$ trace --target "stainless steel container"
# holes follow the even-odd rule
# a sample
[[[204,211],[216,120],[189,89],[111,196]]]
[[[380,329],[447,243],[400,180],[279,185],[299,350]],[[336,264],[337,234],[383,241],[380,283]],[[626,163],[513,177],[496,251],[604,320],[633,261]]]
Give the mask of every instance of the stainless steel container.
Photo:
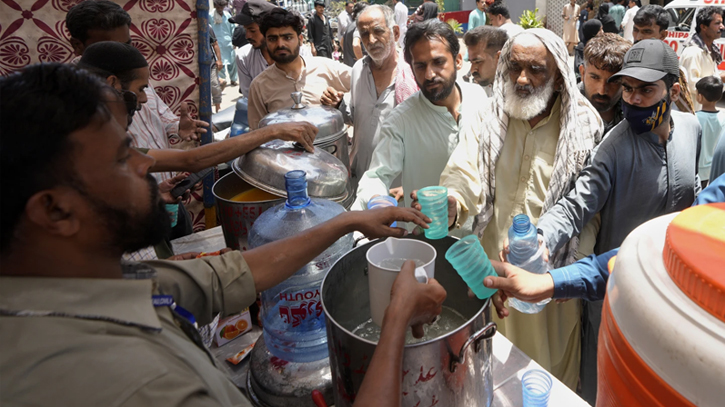
[[[313,389],[321,392],[327,404],[332,406],[332,382],[330,372],[329,357],[317,361],[304,363],[293,363],[274,357],[266,347],[263,336],[260,336],[250,356],[250,365],[246,383],[247,391],[254,405],[260,407],[317,407],[311,396]]]
[[[309,107],[301,103],[302,97],[302,92],[293,92],[291,96],[294,103],[292,107],[287,109],[282,109],[267,115],[260,121],[259,128],[273,124],[300,121],[305,121],[315,125],[318,129],[318,133],[314,142],[315,146],[323,149],[335,156],[345,165],[349,172],[350,167],[348,141],[346,137],[347,133],[342,113],[337,109],[326,106]]]
[[[437,405],[446,407],[463,406],[490,406],[493,398],[492,356],[491,337],[496,333],[496,325],[491,321],[490,300],[485,301],[467,297],[467,286],[444,257],[445,252],[457,239],[450,237],[437,240],[426,240],[422,237],[409,237],[424,240],[433,245],[438,253],[435,266],[435,277],[448,293],[444,305],[453,309],[465,317],[467,322],[456,330],[434,339],[416,344],[406,345],[403,362],[402,406],[408,407]],[[323,281],[322,288],[322,301],[326,319],[335,407],[351,406],[359,389],[376,346],[374,342],[366,340],[352,334],[353,329],[370,318],[366,254],[375,241],[351,251],[335,263]]]
[[[236,196],[255,187],[240,178],[235,173],[230,173],[221,178],[213,185],[212,192],[215,198],[217,210],[227,247],[238,250],[247,250],[247,236],[255,220],[266,210],[285,201],[283,197],[272,200],[249,202],[241,202],[231,200]]]

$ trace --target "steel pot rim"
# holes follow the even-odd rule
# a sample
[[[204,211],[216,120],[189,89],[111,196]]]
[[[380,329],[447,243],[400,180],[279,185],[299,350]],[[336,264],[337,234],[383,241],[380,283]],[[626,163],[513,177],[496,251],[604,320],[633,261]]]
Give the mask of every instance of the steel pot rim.
[[[348,254],[355,250],[357,250],[364,246],[354,248],[345,255],[340,257],[333,263],[323,279],[320,289],[321,297],[321,301],[326,320],[326,323],[333,323],[335,327],[349,336],[369,345],[376,346],[378,343],[354,334],[349,330],[345,328],[334,319],[328,310],[324,295],[328,277],[330,273],[341,260]],[[445,339],[456,334],[462,330],[474,325],[476,319],[480,318],[485,311],[491,304],[491,298],[489,297],[475,314],[459,327],[447,333],[425,341],[412,344],[406,344],[404,347],[405,349],[428,345],[435,342]],[[458,238],[451,236],[453,238],[458,240]],[[381,239],[375,239],[381,241]]]

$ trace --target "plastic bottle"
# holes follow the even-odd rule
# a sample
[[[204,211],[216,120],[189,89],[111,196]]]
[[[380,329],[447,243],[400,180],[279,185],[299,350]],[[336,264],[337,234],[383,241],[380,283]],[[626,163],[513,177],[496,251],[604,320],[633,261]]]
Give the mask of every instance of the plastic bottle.
[[[282,283],[261,293],[262,306],[263,332],[266,345],[272,354],[281,359],[298,363],[314,361],[328,356],[328,350],[324,316],[321,300],[320,286],[324,276],[335,261],[352,248],[354,238],[349,234],[341,238],[321,254]],[[256,220],[249,234],[249,246],[253,248],[291,236],[329,220],[346,211],[341,205],[324,199],[311,199],[307,194],[306,175],[304,171],[290,171],[285,176],[288,197],[285,203],[269,209]]]
[[[519,214],[514,217],[513,223],[508,232],[509,246],[510,252],[507,257],[509,263],[533,273],[538,274],[543,274],[548,272],[548,263],[543,260],[543,249],[539,247],[537,231],[527,215]],[[518,300],[514,298],[509,298],[509,305],[523,313],[532,314],[540,312],[551,299],[547,299],[536,303],[531,303]]]
[[[461,239],[450,247],[444,256],[448,260],[468,286],[479,299],[485,299],[490,297],[498,290],[485,287],[483,283],[484,278],[488,276],[498,276],[482,247],[478,238],[476,235],[470,235]]]

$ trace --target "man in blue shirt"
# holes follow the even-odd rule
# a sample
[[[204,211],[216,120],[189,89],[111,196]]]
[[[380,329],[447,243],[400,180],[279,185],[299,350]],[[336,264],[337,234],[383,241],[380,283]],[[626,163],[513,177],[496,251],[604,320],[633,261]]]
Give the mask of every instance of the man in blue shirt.
[[[485,0],[476,0],[476,9],[472,10],[469,16],[467,31],[470,31],[479,26],[484,26],[486,23]]]
[[[550,298],[558,299],[579,298],[591,301],[603,300],[609,275],[608,264],[609,260],[617,254],[619,247],[598,255],[591,255],[567,266],[552,270],[548,273],[539,275],[530,273],[508,263],[492,262],[500,277],[486,277],[483,284],[489,288],[498,289],[502,291],[501,299],[493,301],[499,317],[503,318],[509,315],[509,311],[503,304],[508,297],[512,297],[529,302],[536,302]],[[698,195],[692,206],[704,204],[725,202],[725,174],[722,174]]]

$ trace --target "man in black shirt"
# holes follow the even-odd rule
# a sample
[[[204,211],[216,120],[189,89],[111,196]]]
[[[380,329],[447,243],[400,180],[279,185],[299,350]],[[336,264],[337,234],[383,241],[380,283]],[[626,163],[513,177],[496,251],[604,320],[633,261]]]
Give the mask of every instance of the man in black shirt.
[[[418,14],[422,15],[422,21],[425,21],[431,19],[437,18],[438,12],[438,7],[436,3],[432,0],[425,0],[423,4],[419,8],[417,12]]]
[[[313,55],[331,58],[332,54],[331,29],[329,21],[324,14],[325,4],[323,0],[316,0],[314,4],[316,12],[308,22],[308,34]]]

